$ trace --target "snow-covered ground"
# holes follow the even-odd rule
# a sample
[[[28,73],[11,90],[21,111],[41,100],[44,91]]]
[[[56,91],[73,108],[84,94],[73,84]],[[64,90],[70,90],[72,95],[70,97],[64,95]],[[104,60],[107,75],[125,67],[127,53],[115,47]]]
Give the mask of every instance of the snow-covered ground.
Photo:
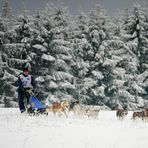
[[[148,123],[145,123],[140,120],[134,121],[130,120],[132,112],[130,112],[124,121],[117,121],[114,111],[101,111],[97,119],[80,118],[70,115],[70,117],[66,119],[65,117],[59,118],[52,115],[47,116],[31,117],[26,114],[20,114],[18,109],[12,109],[0,108],[0,148],[148,148]]]

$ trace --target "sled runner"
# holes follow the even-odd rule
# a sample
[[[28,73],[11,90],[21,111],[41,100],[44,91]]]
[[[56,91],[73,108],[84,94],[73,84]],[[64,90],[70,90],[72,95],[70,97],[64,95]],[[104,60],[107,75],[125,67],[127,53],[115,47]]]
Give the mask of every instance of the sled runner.
[[[46,109],[45,105],[44,105],[36,98],[34,93],[33,93],[32,89],[28,89],[27,91],[26,89],[26,92],[29,97],[29,103],[28,101],[29,104],[27,106],[27,112],[30,114],[37,115],[42,114],[46,114],[47,116]]]

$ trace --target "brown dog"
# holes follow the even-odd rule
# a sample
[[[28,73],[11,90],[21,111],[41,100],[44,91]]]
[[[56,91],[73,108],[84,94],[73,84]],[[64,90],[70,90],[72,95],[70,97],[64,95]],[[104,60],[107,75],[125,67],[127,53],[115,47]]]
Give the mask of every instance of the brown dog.
[[[126,116],[128,113],[128,111],[123,109],[119,109],[116,111],[116,115],[119,120],[123,120]]]
[[[146,122],[148,122],[148,109],[145,109],[142,113],[142,120]]]
[[[58,115],[62,116],[60,115],[64,113],[67,118],[68,116],[66,112],[66,110],[67,110],[69,106],[69,102],[65,100],[61,102],[54,102],[52,105],[52,110],[54,114],[58,113]]]
[[[143,112],[143,111],[139,112],[133,112],[132,118],[131,119],[135,120],[137,118],[142,118]]]

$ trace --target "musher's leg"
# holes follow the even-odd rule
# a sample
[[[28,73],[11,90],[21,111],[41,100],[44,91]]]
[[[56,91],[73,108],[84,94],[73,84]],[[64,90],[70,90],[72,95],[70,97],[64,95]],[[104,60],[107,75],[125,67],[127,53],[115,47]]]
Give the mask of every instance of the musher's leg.
[[[19,90],[18,91],[18,99],[19,107],[22,114],[25,110],[24,101],[24,95],[23,91]]]

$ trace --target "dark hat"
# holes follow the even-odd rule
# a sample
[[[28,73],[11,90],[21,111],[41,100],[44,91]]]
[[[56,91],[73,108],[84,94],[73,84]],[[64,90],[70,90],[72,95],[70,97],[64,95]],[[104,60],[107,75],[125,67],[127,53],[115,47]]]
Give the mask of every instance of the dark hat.
[[[24,68],[23,71],[24,72],[25,71],[29,71],[29,69],[28,68]]]

